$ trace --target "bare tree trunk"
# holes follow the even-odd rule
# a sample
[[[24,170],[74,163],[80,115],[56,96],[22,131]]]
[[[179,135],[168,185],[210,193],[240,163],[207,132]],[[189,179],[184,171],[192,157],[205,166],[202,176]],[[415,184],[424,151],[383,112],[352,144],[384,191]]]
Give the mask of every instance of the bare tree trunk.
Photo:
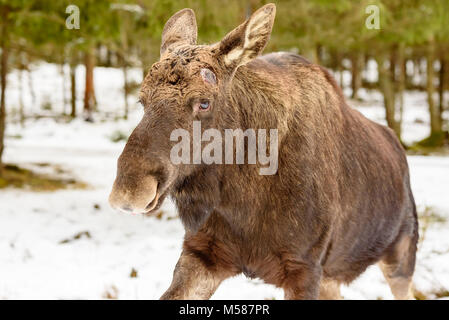
[[[142,79],[145,79],[146,76],[150,65],[151,65],[151,61],[153,60],[153,55],[151,51],[151,46],[145,43],[145,44],[140,45],[137,49],[139,53],[139,58],[141,63],[142,71]]]
[[[59,67],[60,67],[60,73],[62,81],[61,85],[62,95],[63,111],[63,115],[67,115],[66,108],[68,101],[66,93],[66,79],[64,67],[65,62],[63,60],[62,62]]]
[[[345,69],[343,63],[343,61],[344,57],[342,57],[339,62],[340,70],[340,79],[339,79],[341,88],[344,92],[345,85],[344,80],[344,75]]]
[[[71,92],[71,111],[70,116],[73,118],[77,117],[76,116],[76,66],[74,63],[70,63],[70,72]]]
[[[106,55],[106,65],[107,67],[111,67],[112,63],[111,58],[111,51],[108,47],[106,50],[107,50]]]
[[[25,117],[25,112],[24,110],[25,106],[23,98],[24,96],[23,87],[24,76],[24,72],[26,69],[26,64],[25,53],[23,52],[19,52],[18,57],[18,80],[19,102],[19,121],[22,128],[24,127]]]
[[[393,85],[392,80],[391,68],[385,67],[386,57],[383,53],[376,55],[376,61],[378,66],[379,82],[379,86],[383,96],[384,100],[385,114],[387,123],[390,128],[394,130],[394,131],[400,140],[401,134],[401,128],[400,123],[396,120],[395,97],[395,93]]]
[[[18,77],[19,75],[19,113],[20,123],[23,128],[24,126],[25,117],[24,114],[24,110],[23,91],[23,69],[21,65],[19,71]]]
[[[357,52],[352,55],[351,60],[351,70],[352,74],[351,81],[352,92],[351,97],[353,99],[357,99],[359,98],[358,94],[358,90],[361,88],[362,84],[362,77],[361,75],[363,67],[363,56],[361,53]]]
[[[336,66],[336,69],[339,75],[339,80],[338,78],[339,84],[342,90],[344,89],[343,84],[343,72],[342,59],[343,55],[339,52],[337,51],[335,54],[336,63],[335,61]]]
[[[4,149],[4,138],[6,123],[6,115],[5,96],[7,76],[7,71],[8,54],[9,52],[7,44],[8,29],[7,31],[8,23],[8,7],[4,6],[0,7],[1,21],[1,37],[0,41],[1,53],[0,64],[1,68],[0,75],[1,84],[0,93],[1,94],[0,101],[0,176],[3,170],[3,166],[2,157]]]
[[[123,63],[123,67],[124,85],[124,100],[125,106],[124,115],[124,119],[128,119],[128,108],[129,110],[128,101],[128,97],[129,91],[127,77],[127,68],[126,61],[124,58]]]
[[[128,16],[127,14],[126,18],[122,24],[121,33],[121,40],[123,48],[122,55],[122,67],[124,79],[124,104],[125,108],[124,113],[124,119],[128,119],[128,95],[129,91],[127,78],[128,78],[127,62],[128,50],[129,46],[128,45],[128,39],[126,26],[128,25]]]
[[[303,56],[310,61],[316,64],[317,64],[318,58],[316,54],[317,52],[315,48],[313,47],[305,47],[302,52],[301,55]]]
[[[64,72],[63,68],[64,66],[63,62],[58,66],[59,72],[59,74],[61,78],[61,87],[60,87],[62,98],[62,115],[65,115],[66,111],[66,107],[65,90]]]
[[[323,48],[321,44],[318,44],[317,43],[315,51],[316,50],[315,54],[316,58],[316,64],[322,65],[320,64],[322,64],[321,60],[322,52]]]
[[[417,67],[418,81],[416,84],[419,88],[419,90],[425,90],[426,84],[425,82],[426,80],[427,75],[426,64],[422,62],[426,62],[427,64],[427,59],[425,53],[424,56],[416,59],[417,63]]]
[[[419,58],[415,58],[411,61],[413,61],[413,72],[411,84],[414,86],[416,84],[414,80],[416,79],[420,80],[419,81],[418,85],[421,86],[422,76],[421,78],[420,65],[421,61]]]
[[[398,47],[397,54],[397,61],[398,71],[396,79],[397,83],[396,101],[397,101],[399,117],[398,116],[399,127],[402,127],[403,116],[404,106],[404,96],[406,77],[405,52],[405,45],[401,43]]]
[[[426,87],[428,104],[430,117],[430,123],[431,131],[430,135],[433,136],[440,133],[442,130],[441,122],[441,118],[438,107],[433,99],[433,95],[435,91],[434,80],[435,75],[434,68],[434,42],[432,41],[428,47],[427,56],[427,68]]]
[[[28,85],[31,97],[32,104],[35,105],[36,105],[36,94],[34,89],[33,80],[32,72],[29,66],[27,66],[26,71],[27,69],[28,81]]]
[[[393,46],[390,52],[390,65],[389,63],[391,81],[394,83],[395,83],[396,79],[396,70],[398,54],[398,50],[397,46]]]
[[[94,72],[95,60],[94,49],[92,48],[86,51],[85,56],[86,79],[85,84],[84,107],[85,116],[87,121],[91,121],[91,114],[95,107],[96,103],[94,87]]]
[[[440,61],[439,82],[439,88],[438,86],[439,94],[439,109],[441,120],[442,122],[443,114],[445,109],[444,100],[444,92],[446,88],[447,84],[447,70],[449,66],[448,59],[444,52],[442,52],[441,55]]]

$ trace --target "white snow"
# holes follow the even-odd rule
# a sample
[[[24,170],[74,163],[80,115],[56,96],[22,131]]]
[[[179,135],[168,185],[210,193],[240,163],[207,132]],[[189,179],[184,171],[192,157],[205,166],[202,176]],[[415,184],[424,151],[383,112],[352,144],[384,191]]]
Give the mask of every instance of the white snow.
[[[0,197],[0,299],[97,299],[112,296],[122,299],[154,299],[159,297],[169,285],[174,267],[181,251],[183,228],[170,201],[166,201],[162,209],[168,213],[162,219],[123,215],[108,208],[107,199],[115,174],[116,160],[125,142],[114,143],[109,138],[116,129],[128,135],[142,116],[141,108],[131,102],[136,96],[130,98],[131,111],[129,120],[112,121],[107,114],[115,110],[123,110],[122,84],[123,76],[119,69],[95,68],[95,80],[99,110],[94,123],[87,123],[80,119],[67,123],[48,118],[27,120],[24,129],[11,117],[8,122],[5,161],[38,170],[50,170],[35,164],[47,163],[67,169],[73,177],[88,183],[91,187],[86,190],[66,190],[54,192],[37,192],[15,189],[1,189]],[[420,244],[414,281],[417,289],[428,295],[449,289],[449,203],[448,199],[449,181],[449,157],[433,157],[409,156],[413,192],[420,212],[430,207],[444,222],[431,223],[426,231],[424,242]],[[42,63],[34,66],[33,77],[38,102],[33,106],[27,89],[23,88],[26,114],[53,114],[62,111],[62,86],[58,66]],[[213,299],[283,299],[283,291],[258,280],[250,280],[240,276],[224,282],[214,295]],[[426,111],[425,93],[407,92],[405,97],[404,140],[409,142],[426,137],[428,131],[428,116]],[[377,266],[372,266],[352,284],[341,289],[346,299],[391,299],[392,295]],[[383,123],[384,116],[379,93],[362,90],[361,95],[365,102],[357,104],[359,110],[371,119]],[[10,85],[7,90],[9,111],[19,108],[18,72],[9,74]],[[77,74],[78,82],[79,107],[81,107],[83,71],[80,66]],[[41,111],[41,104],[47,98],[54,108],[50,111]],[[131,77],[140,82],[141,72],[133,69]],[[91,237],[82,236],[77,240],[69,239],[86,230]],[[129,277],[133,268],[137,271],[137,278]],[[416,123],[417,118],[424,123]],[[59,243],[68,239],[68,243]]]

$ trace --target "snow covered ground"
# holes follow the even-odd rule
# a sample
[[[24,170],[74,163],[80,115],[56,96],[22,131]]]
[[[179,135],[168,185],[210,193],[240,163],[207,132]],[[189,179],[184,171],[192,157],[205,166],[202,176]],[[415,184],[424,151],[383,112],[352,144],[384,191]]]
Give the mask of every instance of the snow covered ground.
[[[172,203],[167,200],[162,209],[165,213],[162,219],[123,215],[108,208],[107,199],[114,177],[116,160],[124,145],[124,141],[113,143],[110,136],[118,131],[128,134],[140,119],[142,112],[131,96],[132,110],[128,121],[106,121],[106,112],[124,108],[121,92],[123,79],[120,70],[97,68],[95,72],[99,113],[94,124],[78,120],[66,123],[47,118],[27,121],[24,128],[11,121],[8,125],[5,161],[38,170],[50,170],[35,164],[44,163],[60,166],[70,171],[73,177],[88,183],[91,187],[86,190],[66,190],[54,192],[36,192],[14,189],[1,189],[0,194],[0,299],[89,299],[108,298],[131,299],[154,299],[159,297],[169,285],[174,267],[181,250],[183,230]],[[413,192],[420,212],[426,212],[428,221],[424,239],[419,248],[415,279],[417,289],[430,297],[449,291],[449,157],[409,156]],[[32,106],[28,90],[24,88],[27,114],[42,114],[41,105],[51,103],[54,113],[62,110],[61,78],[57,66],[46,64],[35,65],[33,79],[38,101]],[[258,280],[250,280],[240,276],[224,282],[214,295],[213,299],[283,299],[283,292]],[[358,279],[350,285],[342,288],[342,295],[348,299],[391,299],[392,295],[377,266],[372,266]],[[405,97],[406,105],[404,138],[407,143],[427,136],[428,121],[424,93],[410,92]],[[379,94],[364,91],[361,96],[367,101],[360,103],[359,110],[372,119],[383,123],[383,111]],[[8,104],[11,112],[18,107],[19,96],[17,72],[9,75]],[[130,76],[139,82],[140,70],[134,70]],[[79,68],[77,77],[82,85],[83,69]],[[82,90],[78,88],[81,99]]]

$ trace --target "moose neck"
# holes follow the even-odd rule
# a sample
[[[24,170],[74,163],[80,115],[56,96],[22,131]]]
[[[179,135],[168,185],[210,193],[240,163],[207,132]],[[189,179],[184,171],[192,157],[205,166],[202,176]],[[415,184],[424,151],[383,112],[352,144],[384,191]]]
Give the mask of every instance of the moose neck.
[[[231,83],[227,89],[226,110],[227,115],[223,119],[229,119],[230,128],[239,128],[243,130],[250,129],[278,129],[282,134],[284,125],[287,115],[285,101],[281,103],[281,96],[279,90],[269,75],[265,76],[264,72],[250,66],[241,66],[235,73]]]

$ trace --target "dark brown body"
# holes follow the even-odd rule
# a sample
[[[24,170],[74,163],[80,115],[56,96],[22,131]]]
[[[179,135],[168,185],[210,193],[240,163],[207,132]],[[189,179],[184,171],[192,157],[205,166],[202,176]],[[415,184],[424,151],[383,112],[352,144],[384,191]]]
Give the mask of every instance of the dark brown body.
[[[242,272],[249,277],[257,277],[283,288],[294,288],[300,283],[314,282],[322,278],[348,283],[357,277],[370,265],[389,256],[390,251],[404,238],[410,239],[410,258],[413,265],[417,231],[417,221],[413,197],[410,189],[408,169],[404,151],[393,131],[369,120],[345,104],[341,93],[328,73],[319,66],[308,64],[298,56],[273,54],[255,60],[237,71],[234,95],[245,101],[232,104],[244,104],[248,108],[240,109],[241,128],[277,127],[281,121],[286,126],[281,138],[279,168],[275,176],[259,176],[255,166],[206,166],[199,172],[174,188],[172,195],[180,210],[181,217],[186,220],[195,220],[188,215],[212,213],[198,232],[187,234],[184,245],[185,254],[197,256],[212,272],[223,273],[217,277],[228,277]],[[258,114],[262,111],[275,114],[267,116],[273,123],[263,123]],[[264,94],[269,95],[261,104],[254,104]],[[313,298],[319,293],[311,291],[305,298]],[[278,107],[267,109],[265,100]],[[263,82],[263,89],[253,85],[258,82]],[[208,204],[210,197],[221,200]],[[412,266],[404,275],[411,276]],[[285,96],[292,100],[286,105]]]
[[[346,104],[341,91],[326,70],[296,55],[285,53],[276,53],[257,58],[237,68],[219,103],[227,107],[214,111],[214,128],[277,128],[279,132],[279,162],[277,174],[270,176],[258,175],[258,165],[198,165],[189,169],[178,168],[167,190],[175,202],[186,230],[183,252],[175,271],[173,283],[162,298],[209,298],[222,280],[240,273],[252,278],[260,278],[285,290],[286,299],[339,298],[338,284],[351,282],[370,265],[379,261],[395,296],[399,298],[409,298],[418,236],[417,219],[405,153],[393,131],[369,120]],[[137,129],[129,141],[143,139],[143,132]],[[125,148],[124,155],[134,153]]]

